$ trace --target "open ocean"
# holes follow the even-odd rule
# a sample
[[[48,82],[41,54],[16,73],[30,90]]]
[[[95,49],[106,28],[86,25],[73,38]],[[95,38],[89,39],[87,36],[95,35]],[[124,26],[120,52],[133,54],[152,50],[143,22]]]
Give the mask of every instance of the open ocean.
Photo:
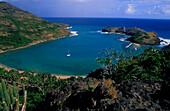
[[[101,32],[102,29],[108,27],[121,27],[125,26],[127,30],[127,28],[133,27],[137,27],[147,31],[154,31],[158,33],[158,36],[167,41],[168,43],[161,43],[163,44],[154,48],[161,48],[166,45],[170,42],[170,20],[152,19],[136,19],[114,18],[42,18],[52,22],[69,24],[72,28],[70,29],[73,33],[71,37],[56,40],[43,43],[23,49],[5,53],[0,55],[0,63],[4,64],[10,67],[23,70],[29,70],[43,72],[48,72],[53,74],[68,75],[87,75],[89,72],[99,68],[99,64],[96,62],[96,58],[99,57],[103,49],[109,48],[113,48],[117,51],[129,50],[133,50],[137,49],[140,53],[147,47],[138,48],[129,44],[131,43],[124,40],[129,36],[114,34],[106,34]],[[67,57],[68,51],[71,53],[71,57]]]

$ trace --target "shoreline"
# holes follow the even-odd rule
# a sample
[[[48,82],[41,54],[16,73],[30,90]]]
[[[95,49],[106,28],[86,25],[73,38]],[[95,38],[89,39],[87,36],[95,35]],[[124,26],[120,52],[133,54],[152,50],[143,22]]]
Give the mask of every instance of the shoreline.
[[[86,78],[86,76],[80,76],[68,75],[61,75],[51,74],[52,76],[56,76],[58,80],[59,79],[67,79],[71,77],[79,78],[78,77]]]
[[[60,36],[62,37],[47,39],[49,40],[43,40],[35,41],[31,43],[28,44],[28,45],[20,47],[13,49],[9,49],[5,51],[0,51],[0,54],[8,52],[17,50],[26,48],[32,46],[42,43],[55,40],[59,39],[66,38],[66,36]]]
[[[35,45],[46,42],[59,39],[66,38],[68,37],[66,36],[61,36],[57,38],[52,38],[48,40],[42,40],[36,41],[25,46],[19,47],[14,49],[10,49],[5,51],[0,51],[0,54],[8,52],[17,50],[22,49]],[[85,78],[87,76],[81,76],[67,75],[63,75],[51,74],[52,76],[56,76],[58,80],[59,79],[67,79],[71,77],[77,77],[75,78],[81,77]],[[15,68],[10,67],[0,63],[0,68],[3,68],[8,71],[13,70],[20,72],[18,73],[22,73],[25,71],[23,70],[19,70]],[[68,36],[69,38],[69,35]]]
[[[75,77],[76,78],[80,77],[85,78],[87,76],[81,76],[67,75],[63,75],[51,74],[52,76],[56,76],[58,80],[59,79],[67,79],[71,77]],[[18,69],[7,66],[0,63],[0,68],[3,68],[8,71],[12,70],[17,71],[20,73],[23,73],[25,71],[23,70],[18,70]]]

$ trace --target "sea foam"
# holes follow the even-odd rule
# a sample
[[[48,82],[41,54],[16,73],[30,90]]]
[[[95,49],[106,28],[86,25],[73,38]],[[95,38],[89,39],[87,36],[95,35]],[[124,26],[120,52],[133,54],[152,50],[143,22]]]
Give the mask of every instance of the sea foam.
[[[159,37],[161,41],[160,44],[160,46],[165,46],[170,44],[170,39],[165,39],[161,37]]]
[[[105,34],[109,34],[109,32],[103,32],[100,30],[96,32],[98,33]]]
[[[125,47],[128,48],[133,44],[131,42],[130,44]]]
[[[71,25],[70,27],[66,27],[66,29],[71,29],[72,27]]]
[[[78,31],[71,31],[71,33],[70,37],[74,36],[78,36],[78,34],[79,36]]]
[[[119,41],[124,42],[125,42],[127,38],[122,38],[118,39]]]

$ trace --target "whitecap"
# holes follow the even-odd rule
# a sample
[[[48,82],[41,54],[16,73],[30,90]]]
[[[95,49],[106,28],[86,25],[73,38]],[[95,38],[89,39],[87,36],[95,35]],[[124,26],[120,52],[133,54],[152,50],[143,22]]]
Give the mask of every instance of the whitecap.
[[[66,27],[66,29],[71,29],[72,27],[71,25],[70,27]]]
[[[109,32],[100,32],[103,34],[109,34]]]
[[[170,39],[165,39],[161,37],[159,37],[161,41],[160,44],[160,46],[165,46],[170,44]]]
[[[71,31],[71,33],[70,37],[74,36],[78,36],[78,34],[79,36],[78,31]]]
[[[125,41],[126,41],[127,38],[121,38],[117,40],[124,42]]]
[[[130,43],[130,44],[125,47],[128,48],[134,43]]]
[[[100,30],[96,32],[100,33],[103,31]]]

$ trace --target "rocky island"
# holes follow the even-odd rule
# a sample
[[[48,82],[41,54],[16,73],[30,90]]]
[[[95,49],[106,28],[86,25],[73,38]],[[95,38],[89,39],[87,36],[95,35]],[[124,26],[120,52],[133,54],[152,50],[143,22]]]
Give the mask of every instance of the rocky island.
[[[60,38],[64,36],[67,36],[71,34],[71,32],[65,28],[70,26],[66,24],[54,23],[49,22],[35,15],[34,15],[27,11],[25,11],[14,6],[8,3],[0,1],[0,51],[1,53],[7,51],[13,50],[26,47],[32,45],[43,42]]]
[[[133,27],[126,30],[125,27],[119,28],[121,27],[110,27],[102,29],[102,32],[106,32],[110,33],[121,34],[129,35],[132,36],[128,38],[127,41],[132,41],[130,42],[136,43],[142,45],[160,45],[160,41],[161,42],[159,38],[160,37],[158,37],[156,32],[148,32],[136,27]]]

